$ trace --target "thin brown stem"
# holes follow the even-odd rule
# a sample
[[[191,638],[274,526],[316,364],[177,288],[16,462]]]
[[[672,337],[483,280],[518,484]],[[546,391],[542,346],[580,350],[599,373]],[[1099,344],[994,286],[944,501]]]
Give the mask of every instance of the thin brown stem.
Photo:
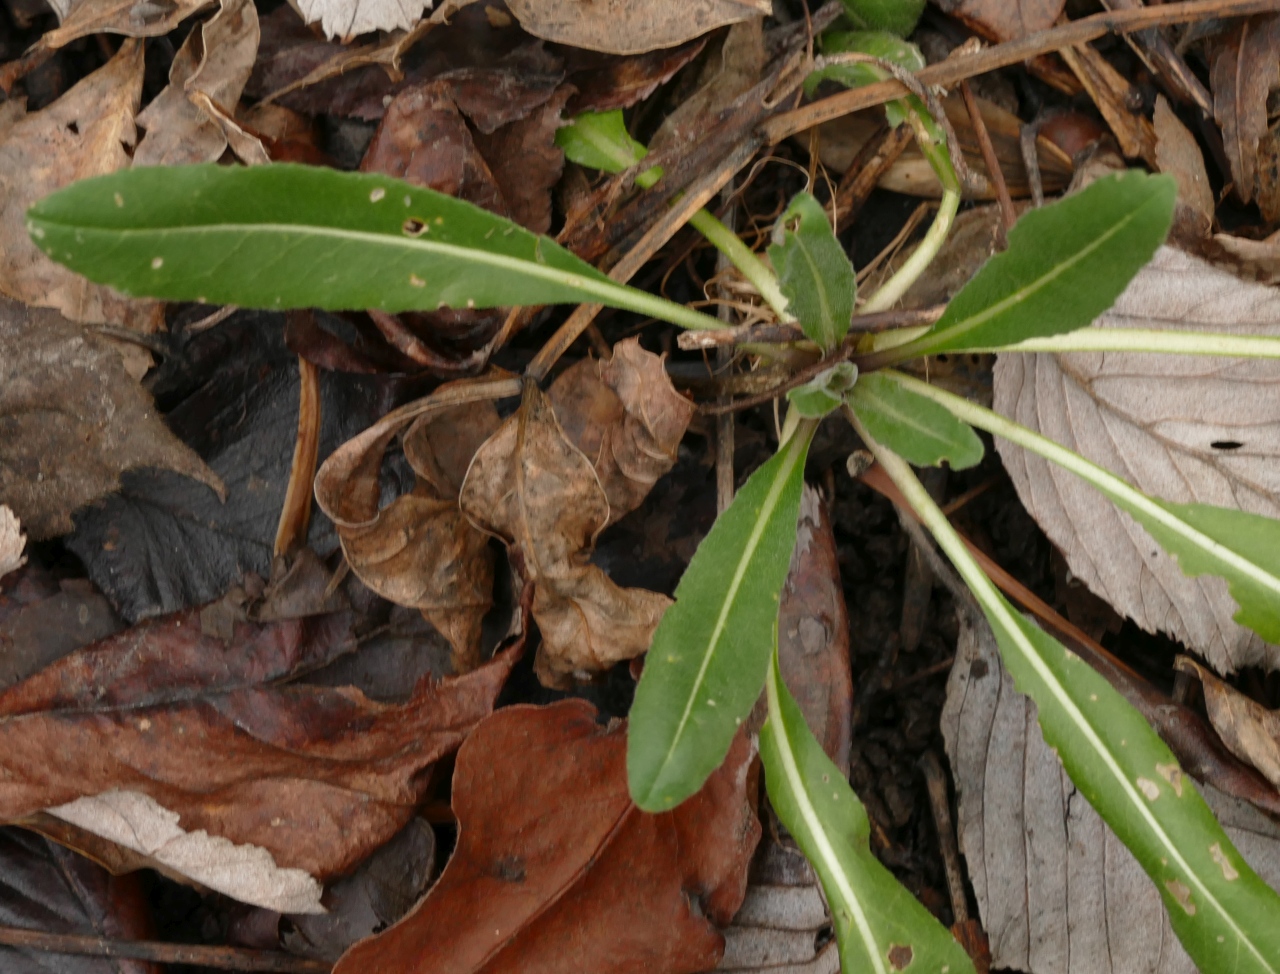
[[[736,345],[762,343],[786,343],[806,340],[803,332],[796,325],[756,324],[723,329],[681,332],[676,341],[682,351]],[[893,310],[853,316],[850,325],[850,335],[858,335],[930,324],[938,320],[945,309],[944,304],[928,308],[908,310]]]
[[[295,447],[289,480],[274,542],[274,558],[280,558],[290,555],[305,544],[310,519],[313,481],[316,473],[322,415],[318,367],[299,355],[299,411]]]
[[[998,245],[1002,251],[1007,245],[1007,234],[1013,227],[1017,219],[1017,214],[988,130],[968,81],[961,81],[960,91],[973,126],[989,181],[995,190],[1000,210],[1002,227],[998,237]]]

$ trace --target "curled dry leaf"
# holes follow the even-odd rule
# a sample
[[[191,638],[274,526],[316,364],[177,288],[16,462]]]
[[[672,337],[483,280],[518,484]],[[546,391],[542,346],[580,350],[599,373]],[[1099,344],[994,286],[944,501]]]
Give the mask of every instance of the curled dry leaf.
[[[0,502],[9,506],[36,540],[72,531],[71,512],[119,487],[121,471],[142,466],[168,468],[202,482],[221,494],[222,484],[216,474],[165,426],[148,395],[128,373],[111,343],[70,322],[55,311],[29,308],[0,297],[0,346],[7,350],[0,363]]]
[[[1158,94],[1152,122],[1155,136],[1155,160],[1160,171],[1172,175],[1178,183],[1178,205],[1175,215],[1178,230],[1195,239],[1207,236],[1212,226],[1216,205],[1214,194],[1209,182],[1201,150],[1193,135],[1178,118],[1163,95]]]
[[[426,792],[430,764],[453,751],[490,709],[515,659],[515,647],[469,676],[422,683],[404,705],[378,705],[354,689],[277,684],[353,648],[347,616],[339,615],[261,625],[237,623],[228,641],[202,633],[199,610],[143,623],[66,657],[0,695],[0,818],[11,820],[111,790],[140,792],[180,818],[180,828],[266,849],[279,868],[300,869],[320,880],[345,872],[406,825]]]
[[[215,0],[167,0],[163,4],[142,2],[142,0],[48,0],[61,20],[60,26],[44,34],[38,43],[45,49],[54,50],[80,38],[97,33],[123,34],[132,37],[153,37],[168,33],[182,21],[204,8],[212,6]]]
[[[1280,87],[1280,14],[1241,19],[1224,37],[1215,50],[1211,65],[1211,81],[1214,99],[1214,115],[1222,130],[1223,148],[1227,156],[1236,193],[1246,203],[1252,200],[1261,187],[1258,155],[1260,142],[1267,133],[1268,114],[1267,105],[1269,92]]]
[[[243,902],[282,912],[313,914],[325,911],[320,899],[324,888],[302,868],[279,868],[267,850],[250,844],[239,845],[201,830],[189,832],[179,827],[179,814],[165,808],[145,794],[114,789],[95,796],[85,797],[48,810],[49,814],[149,858],[159,868],[166,869]]]
[[[27,561],[24,552],[26,539],[19,520],[7,505],[0,504],[0,579],[21,567]]]
[[[1040,974],[1192,974],[1195,968],[1171,929],[1158,889],[1071,782],[1041,734],[1034,703],[1016,691],[985,622],[977,629],[961,616],[961,631],[942,718],[942,728],[957,790],[959,838],[991,948],[992,966]],[[1197,783],[1242,857],[1273,887],[1280,883],[1280,827],[1254,808]],[[1183,773],[1174,765],[1166,771],[1171,780]]]
[[[377,593],[395,603],[420,609],[452,646],[455,672],[467,672],[480,664],[481,621],[492,603],[493,561],[487,539],[460,511],[457,494],[475,450],[499,427],[499,418],[491,401],[441,408],[408,421],[393,414],[338,449],[319,471],[315,485],[317,502],[336,525],[346,559],[358,577]],[[379,473],[385,451],[394,437],[406,427],[404,451],[419,480],[414,490],[380,509]]]
[[[269,161],[261,143],[238,126],[232,117],[253,67],[260,35],[257,13],[251,0],[223,0],[221,10],[210,20],[192,31],[175,56],[169,72],[169,85],[137,116],[137,125],[146,131],[134,154],[133,165],[177,165],[217,161],[227,147],[230,134],[232,149],[248,164],[259,164]]]
[[[31,305],[55,308],[74,321],[118,324],[144,332],[155,332],[163,326],[163,304],[154,301],[125,299],[103,285],[93,284],[42,254],[26,233],[26,211],[35,201],[77,180],[111,173],[130,166],[129,148],[135,144],[134,117],[139,104],[143,75],[143,47],[141,41],[128,39],[108,63],[85,78],[49,106],[13,121],[0,139],[0,291]]]
[[[1209,719],[1229,750],[1243,761],[1258,769],[1276,788],[1280,790],[1280,714],[1263,706],[1217,678],[1204,667],[1187,657],[1181,655],[1175,662],[1175,669],[1195,675],[1202,685]]]
[[[615,54],[636,54],[682,44],[722,26],[772,14],[772,0],[605,0],[587,5],[570,0],[509,0],[508,6],[525,30],[537,37],[575,47]]]
[[[698,794],[671,813],[643,814],[629,799],[625,766],[625,724],[602,728],[592,705],[574,698],[543,708],[524,706],[508,707],[482,723],[458,752],[452,799],[459,826],[458,849],[426,899],[397,926],[352,948],[338,963],[335,974],[380,970],[409,974],[518,971],[525,974],[661,971],[671,974],[710,970],[722,956],[723,938],[711,923],[726,925],[743,900],[749,860],[761,833],[753,808],[756,784],[754,746],[740,733],[724,765]],[[705,916],[691,909],[690,898],[700,897]]]
[[[938,0],[938,6],[946,13],[960,20],[988,39],[1001,42],[1016,39],[1053,26],[1065,8],[1065,0]]]
[[[1280,517],[1280,439],[1272,418],[1280,411],[1280,364],[1273,360],[1246,360],[1132,353],[1001,354],[994,371],[994,403],[996,410],[1078,452],[1150,494],[1174,502],[1198,502]],[[1024,505],[1063,553],[1074,576],[1147,631],[1164,631],[1202,654],[1216,671],[1227,673],[1248,665],[1280,668],[1280,651],[1234,621],[1237,608],[1223,580],[1212,576],[1190,578],[1144,530],[1072,474],[997,439],[997,446]],[[1280,335],[1280,294],[1266,287],[1245,283],[1186,254],[1163,247],[1094,326]]]

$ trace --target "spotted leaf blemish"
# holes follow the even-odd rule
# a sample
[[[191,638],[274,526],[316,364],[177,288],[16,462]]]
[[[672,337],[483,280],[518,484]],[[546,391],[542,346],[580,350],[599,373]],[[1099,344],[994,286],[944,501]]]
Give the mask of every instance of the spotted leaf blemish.
[[[892,968],[896,971],[903,971],[911,964],[914,958],[914,952],[912,947],[908,945],[895,945],[890,946],[887,953],[887,958]]]
[[[1156,782],[1143,777],[1139,777],[1136,782],[1137,786],[1150,801],[1154,801],[1159,798],[1160,794],[1159,788]]]
[[[422,288],[420,287],[425,287],[426,282],[415,274],[409,274],[409,282],[412,286]]]
[[[164,260],[162,257],[158,256],[151,259],[150,265],[153,270],[158,270],[163,266]]]
[[[1238,879],[1240,874],[1221,847],[1220,843],[1214,843],[1209,850],[1213,859],[1220,867],[1222,871],[1223,877],[1226,881],[1233,881]]]
[[[402,226],[402,232],[406,235],[412,237],[419,237],[430,230],[424,220],[414,217],[405,220]]]
[[[412,202],[411,196],[407,195],[403,197],[403,203],[406,207],[411,206]]]
[[[371,202],[380,202],[386,195],[386,190],[382,187],[377,187],[372,190],[369,197]]]
[[[1173,764],[1156,764],[1156,771],[1169,782],[1177,797],[1182,797],[1183,791],[1183,774],[1179,766],[1175,763]]]
[[[117,207],[124,207],[124,199],[120,192],[116,192],[113,196],[114,201]]]
[[[1172,879],[1165,882],[1165,887],[1183,909],[1190,916],[1194,916],[1197,911],[1196,905],[1192,902],[1190,889],[1179,880]]]

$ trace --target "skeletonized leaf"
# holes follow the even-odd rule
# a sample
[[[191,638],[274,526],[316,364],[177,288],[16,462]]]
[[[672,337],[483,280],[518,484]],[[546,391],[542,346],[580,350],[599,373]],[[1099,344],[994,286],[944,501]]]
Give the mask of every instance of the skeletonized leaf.
[[[854,269],[837,238],[824,208],[808,192],[796,195],[777,223],[768,255],[778,275],[780,288],[788,301],[788,311],[796,316],[806,336],[826,350],[834,349],[848,332],[854,304],[856,285]]]
[[[770,666],[766,686],[771,714],[759,736],[770,801],[818,874],[830,908],[844,971],[868,971],[883,974],[916,966],[923,971],[973,971],[972,962],[947,930],[914,898],[872,854],[869,843],[870,823],[864,807],[810,731],[797,704],[781,680],[775,654]]]
[[[953,469],[966,469],[980,462],[984,452],[982,441],[968,424],[956,418],[944,407],[905,388],[887,376],[874,373],[862,377],[850,394],[850,404],[860,420],[875,438],[916,466],[935,466],[947,461]]]
[[[796,540],[796,524],[810,435],[799,434],[750,477],[698,548],[675,591],[676,604],[667,610],[653,637],[630,716],[632,730],[628,735],[628,772],[632,797],[640,807],[654,812],[670,809],[694,793],[723,760],[739,725],[746,719],[761,690],[773,641],[780,595]]]
[[[995,368],[994,403],[996,410],[1077,452],[1194,519],[1196,505],[1214,505],[1272,518],[1280,515],[1280,443],[1270,419],[1280,407],[1280,364],[1273,361],[1217,359],[1132,353],[1001,355]],[[1024,504],[1067,558],[1071,571],[1100,596],[1148,631],[1163,630],[1203,654],[1216,671],[1229,672],[1246,665],[1279,666],[1280,652],[1234,620],[1238,607],[1221,578],[1191,577],[1141,527],[1073,475],[999,439],[997,445]],[[1280,298],[1273,289],[1246,283],[1182,253],[1164,248],[1098,323],[1098,327],[1211,330],[1232,334],[1280,335]],[[1182,567],[1198,571],[1196,557],[1179,549]],[[1275,557],[1265,546],[1259,556]]]
[[[1014,681],[1002,665],[989,627],[962,619],[956,658],[949,681],[942,728],[957,789],[959,835],[984,925],[990,934],[993,967],[1046,974],[1192,974],[1196,968],[1174,936],[1160,894],[1128,850],[1076,790],[1041,733],[1034,703],[1014,689]],[[1270,883],[1280,882],[1280,829],[1254,808],[1209,789],[1203,789],[1232,843]],[[1171,782],[1162,776],[1154,779],[1168,799]],[[1189,778],[1181,777],[1184,792],[1194,787]]]
[[[76,184],[37,203],[28,213],[27,228],[41,249],[77,272],[129,294],[267,308],[316,307],[331,309],[427,310],[592,301],[652,314],[697,328],[719,321],[615,282],[552,241],[470,204],[390,177],[287,164],[239,168],[210,165],[142,168]]]
[[[1177,186],[1172,178],[1131,171],[1097,180],[1081,192],[1025,215],[1010,232],[1008,249],[992,258],[955,298],[931,331],[906,347],[919,354],[998,347],[1029,338],[1054,335],[1086,326],[1108,309],[1165,238],[1171,221]]]
[[[589,5],[572,0],[511,0],[508,5],[523,28],[533,35],[556,43],[614,54],[635,54],[678,45],[726,25],[772,14],[772,0],[597,0]]]

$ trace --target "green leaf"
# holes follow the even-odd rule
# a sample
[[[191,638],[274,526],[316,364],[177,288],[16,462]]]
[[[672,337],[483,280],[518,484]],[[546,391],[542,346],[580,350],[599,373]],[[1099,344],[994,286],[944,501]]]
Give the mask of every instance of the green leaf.
[[[583,166],[611,173],[621,172],[642,160],[648,153],[647,147],[633,139],[627,131],[621,109],[599,113],[589,112],[578,115],[556,132],[555,140],[568,160]],[[654,182],[663,174],[660,166],[646,172],[652,173]]]
[[[201,165],[134,169],[74,184],[38,202],[28,212],[28,231],[44,253],[90,279],[128,294],[265,308],[316,307],[333,310],[374,308],[395,311],[592,301],[653,315],[690,327],[718,327],[718,320],[614,282],[559,245],[466,202],[383,175],[344,173],[321,167],[276,164],[247,168]]]
[[[850,404],[858,418],[867,428],[874,438],[916,466],[936,466],[947,460],[954,470],[966,469],[980,462],[984,454],[983,442],[968,424],[954,416],[947,408],[906,388],[883,374],[872,373],[862,376],[850,395]]]
[[[811,194],[801,193],[795,196],[776,224],[768,254],[778,275],[781,291],[788,301],[787,310],[796,316],[806,336],[825,350],[832,350],[843,340],[850,326],[856,290],[856,276],[852,265],[835,235],[826,212]]]
[[[855,385],[858,374],[856,366],[848,362],[841,362],[823,372],[807,383],[789,391],[786,397],[803,417],[815,419],[821,419],[839,407],[844,401],[847,394]]]
[[[859,53],[876,57],[913,72],[925,68],[926,62],[918,47],[885,30],[863,30],[859,31],[828,31],[821,36],[820,43],[823,54]],[[890,74],[883,68],[871,63],[830,64],[810,74],[805,81],[806,94],[812,95],[822,81],[829,80],[854,88],[885,80]],[[887,120],[895,128],[906,118],[907,102],[918,111],[922,118],[929,118],[928,111],[915,95],[907,99],[897,99],[885,105]]]
[[[765,770],[768,794],[774,809],[817,873],[832,915],[843,971],[882,974],[904,970],[961,974],[975,970],[970,959],[953,937],[876,858],[869,848],[870,823],[864,807],[811,733],[799,708],[780,677],[776,650],[770,663],[766,685],[770,715],[760,733],[760,751]]]
[[[1151,176],[1135,170],[1097,180],[1083,191],[1023,216],[1008,235],[1008,249],[992,258],[956,296],[930,332],[892,351],[903,356],[1002,346],[1026,339],[1058,334],[1086,326],[1108,309],[1163,241],[1171,224],[1177,184],[1167,175]]]
[[[1150,875],[1167,909],[1174,930],[1199,970],[1240,974],[1280,974],[1280,896],[1256,875],[1236,850],[1189,777],[1181,771],[1174,755],[1138,712],[1100,674],[1056,640],[1020,616],[988,580],[945,517],[901,458],[874,444],[877,458],[929,527],[978,600],[994,632],[1004,662],[1019,690],[1035,702],[1044,736],[1076,786]]]
[[[668,609],[654,635],[630,714],[627,761],[630,792],[636,804],[647,811],[666,811],[695,793],[723,760],[737,730],[759,696],[764,680],[783,586],[795,544],[804,462],[815,424],[806,424],[768,461],[751,476],[699,546],[675,591],[675,604]]]
[[[904,37],[913,31],[924,9],[926,0],[844,0],[846,14],[853,23],[860,27],[886,31]]]

